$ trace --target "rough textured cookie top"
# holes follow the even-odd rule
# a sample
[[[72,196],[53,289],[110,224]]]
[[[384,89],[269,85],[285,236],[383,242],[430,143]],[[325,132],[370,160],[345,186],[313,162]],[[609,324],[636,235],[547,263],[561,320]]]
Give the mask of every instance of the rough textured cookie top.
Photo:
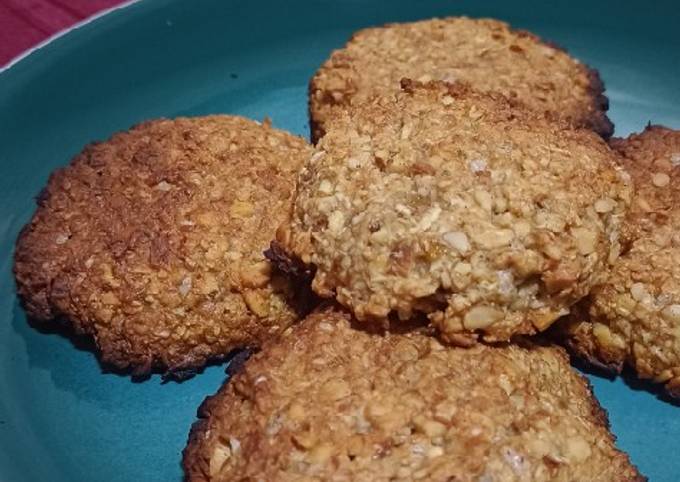
[[[289,208],[296,173],[311,151],[305,140],[240,117],[216,116],[152,121],[117,134],[105,142],[89,145],[68,166],[55,172],[38,200],[38,209],[18,240],[15,270],[19,291],[31,316],[41,319],[63,316],[70,318],[78,331],[94,335],[105,360],[122,367],[133,366],[138,372],[147,372],[153,364],[178,369],[199,366],[212,356],[225,355],[232,347],[256,342],[265,335],[279,331],[295,319],[294,309],[287,303],[290,287],[274,275],[262,254]]]
[[[619,252],[619,224],[626,211],[630,193],[625,173],[615,166],[615,156],[599,137],[588,130],[573,130],[513,107],[498,95],[479,94],[462,86],[439,83],[425,85],[404,81],[405,90],[397,94],[375,97],[348,112],[336,111],[330,129],[299,176],[293,217],[278,233],[278,240],[293,254],[317,268],[312,287],[322,296],[335,296],[361,320],[383,320],[393,313],[406,320],[416,312],[425,312],[452,342],[469,343],[478,330],[489,340],[506,340],[516,333],[530,334],[544,329],[589,291]]]
[[[459,17],[388,25],[384,27],[367,29],[356,32],[346,46],[334,52],[314,76],[310,84],[310,109],[314,139],[319,139],[325,130],[331,108],[337,105],[347,105],[353,101],[361,102],[377,92],[387,92],[396,90],[402,77],[425,81],[436,80],[469,82],[478,90],[499,92],[509,97],[517,99],[537,111],[557,113],[579,126],[590,127],[605,137],[612,135],[613,126],[604,113],[608,109],[607,99],[602,95],[603,86],[596,72],[583,65],[563,51],[543,42],[533,34],[510,29],[507,24],[496,20]]]
[[[558,349],[539,346],[491,348],[482,344],[470,349],[444,347],[433,337],[420,334],[373,334],[353,329],[349,316],[333,311],[318,312],[291,329],[279,343],[271,344],[245,364],[245,368],[214,397],[205,401],[200,411],[203,420],[195,424],[183,459],[188,481],[264,480],[269,481],[318,480],[350,481],[441,480],[471,481],[621,481],[642,480],[625,455],[616,449],[606,425],[606,417],[593,398],[584,379],[571,370],[565,353]]]
[[[674,213],[680,211],[680,131],[658,126],[649,125],[641,134],[633,134],[626,138],[615,138],[610,141],[611,147],[621,155],[620,163],[632,178],[635,189],[635,196],[631,204],[630,212],[624,225],[628,242],[655,230],[657,226],[666,224],[667,218]]]
[[[653,125],[640,134],[635,134],[626,139],[612,139],[612,145],[622,156],[622,163],[632,177],[635,187],[630,216],[626,219],[627,235],[631,244],[629,250],[618,259],[607,281],[594,289],[586,309],[567,320],[568,343],[580,354],[598,363],[620,371],[626,361],[643,377],[663,383],[672,395],[680,398],[680,131]]]

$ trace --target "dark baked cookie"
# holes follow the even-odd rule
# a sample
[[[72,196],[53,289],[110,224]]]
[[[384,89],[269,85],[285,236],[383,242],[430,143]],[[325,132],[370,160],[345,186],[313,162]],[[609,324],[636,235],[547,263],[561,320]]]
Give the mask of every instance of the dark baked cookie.
[[[66,167],[55,171],[39,198],[37,211],[17,241],[14,267],[18,289],[29,315],[37,319],[68,318],[77,332],[93,336],[105,362],[143,374],[155,367],[177,372],[200,367],[209,359],[223,356],[236,347],[255,344],[289,326],[297,317],[292,301],[294,291],[286,279],[275,272],[262,254],[289,207],[297,171],[311,151],[307,143],[300,138],[244,118],[225,116],[150,121],[88,146]]]

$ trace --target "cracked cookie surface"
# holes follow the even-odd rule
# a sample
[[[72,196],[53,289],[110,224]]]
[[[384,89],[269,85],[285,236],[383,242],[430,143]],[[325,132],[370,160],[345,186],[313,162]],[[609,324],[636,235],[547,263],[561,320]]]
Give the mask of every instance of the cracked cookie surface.
[[[550,112],[564,117],[575,125],[591,128],[606,138],[612,134],[613,126],[605,114],[609,104],[603,93],[604,88],[597,73],[563,51],[528,32],[511,29],[506,23],[490,19],[473,19],[464,16],[389,25],[357,31],[343,48],[335,51],[311,79],[309,90],[309,105],[313,139],[317,140],[323,135],[332,109],[337,106],[346,106],[354,102],[361,103],[374,94],[396,91],[403,77],[424,81],[436,80],[468,82],[479,91],[498,92],[521,101],[527,106],[540,112]]]
[[[264,480],[271,481],[315,480],[392,481],[396,480],[517,481],[624,481],[643,480],[626,455],[615,448],[605,415],[592,395],[585,379],[572,370],[563,349],[536,345],[493,347],[480,344],[470,349],[445,347],[433,336],[416,331],[398,333],[357,331],[350,316],[331,307],[315,312],[246,362],[241,372],[203,403],[185,450],[183,464],[188,481]]]
[[[498,94],[480,94],[463,85],[435,82],[424,84],[404,79],[402,92],[373,98],[347,111],[336,110],[330,128],[299,175],[293,216],[277,231],[277,239],[285,250],[316,269],[312,287],[322,297],[334,297],[363,321],[382,321],[393,315],[405,320],[417,313],[426,313],[449,341],[470,345],[480,334],[488,341],[504,341],[516,334],[531,334],[543,330],[589,292],[619,253],[619,228],[630,198],[629,176],[616,164],[616,157],[603,140],[589,130],[572,128],[516,106]]]
[[[76,332],[93,336],[105,362],[141,375],[159,367],[176,373],[200,367],[212,358],[225,356],[234,347],[253,344],[277,333],[297,319],[291,286],[262,255],[290,204],[296,173],[311,149],[303,139],[244,118],[225,116],[149,121],[112,136],[108,141],[88,145],[69,165],[54,172],[38,200],[38,209],[17,240],[14,269],[19,293],[30,316],[37,319],[67,318]]]

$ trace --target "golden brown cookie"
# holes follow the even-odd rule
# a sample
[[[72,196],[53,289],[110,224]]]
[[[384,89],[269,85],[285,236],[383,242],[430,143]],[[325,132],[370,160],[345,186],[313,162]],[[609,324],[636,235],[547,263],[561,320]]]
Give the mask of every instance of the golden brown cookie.
[[[193,426],[182,464],[188,481],[266,480],[271,481],[326,480],[348,481],[441,480],[472,481],[644,481],[626,455],[615,448],[613,435],[608,431],[606,415],[590,392],[587,382],[570,368],[566,354],[559,348],[534,345],[493,347],[481,344],[469,349],[445,347],[433,337],[416,331],[400,334],[355,330],[350,316],[330,308],[316,312],[246,362],[244,369],[203,404],[199,412],[201,419]]]
[[[518,109],[498,94],[482,94],[458,84],[435,83],[421,84],[405,80],[403,92],[373,98],[347,111],[335,110],[329,130],[300,174],[292,218],[277,231],[277,239],[284,250],[316,270],[312,288],[323,297],[335,297],[362,321],[383,321],[393,315],[405,320],[417,313],[426,313],[449,341],[468,345],[480,334],[487,341],[506,341],[516,334],[532,334],[545,329],[590,291],[619,252],[619,226],[630,199],[629,178],[616,164],[616,156],[599,136],[586,129],[576,130],[551,121],[531,111]]]
[[[104,142],[89,145],[66,167],[55,171],[38,200],[38,209],[17,240],[14,272],[28,315],[41,321],[59,317],[68,318],[76,332],[93,336],[105,362],[143,375],[156,367],[178,372],[201,367],[207,360],[223,356],[236,347],[253,344],[280,332],[297,319],[291,286],[261,255],[289,208],[296,173],[311,149],[301,138],[240,117],[216,116],[145,122]]]
[[[612,134],[613,126],[605,114],[608,108],[607,98],[603,95],[604,87],[597,72],[571,57],[563,50],[545,42],[529,32],[511,29],[506,23],[490,19],[474,19],[463,17],[452,17],[368,28],[355,33],[343,48],[335,51],[310,80],[309,103],[313,139],[318,140],[324,133],[333,106],[346,106],[353,102],[361,103],[376,93],[388,93],[397,90],[401,79],[405,77],[422,81],[438,80],[468,82],[477,90],[497,92],[518,100],[538,112],[548,112],[564,117],[576,125],[591,128],[606,138]]]
[[[680,131],[650,125],[643,133],[632,135],[626,139],[612,139],[612,147],[622,155],[622,163],[632,177],[636,190],[626,228],[631,244],[630,249],[617,260],[611,274],[604,284],[597,287],[582,308],[558,326],[561,331],[566,329],[566,342],[577,354],[599,365],[618,371],[627,363],[642,377],[664,384],[671,395],[680,397]]]

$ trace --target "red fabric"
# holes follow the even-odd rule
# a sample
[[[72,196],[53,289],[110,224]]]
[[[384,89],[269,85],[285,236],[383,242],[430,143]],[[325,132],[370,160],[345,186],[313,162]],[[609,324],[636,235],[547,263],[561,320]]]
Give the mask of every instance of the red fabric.
[[[104,9],[123,3],[123,0],[0,0],[0,66],[4,65],[23,52],[52,35]]]

